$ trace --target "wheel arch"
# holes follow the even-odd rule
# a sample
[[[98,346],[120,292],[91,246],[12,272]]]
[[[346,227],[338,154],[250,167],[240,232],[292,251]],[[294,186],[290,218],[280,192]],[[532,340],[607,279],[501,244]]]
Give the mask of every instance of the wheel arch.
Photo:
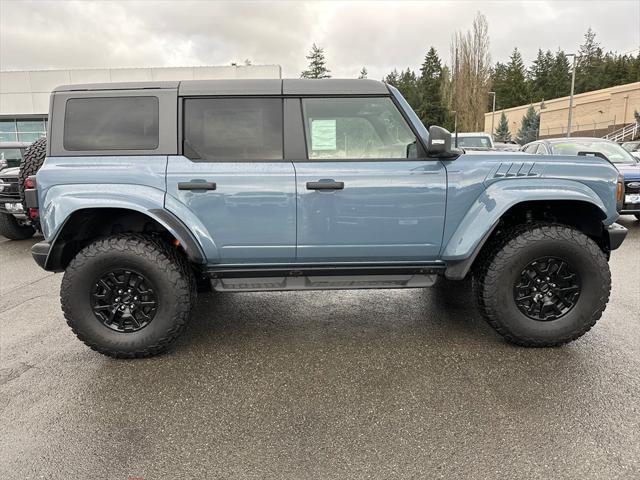
[[[49,243],[49,249],[44,266],[45,270],[54,271],[63,271],[76,253],[94,239],[120,233],[147,233],[159,235],[182,250],[190,262],[196,264],[205,264],[205,259],[202,249],[197,240],[185,225],[171,213],[163,209],[154,209],[142,211],[124,207],[91,207],[78,209],[70,213],[58,229],[56,235]]]
[[[457,252],[461,257],[456,258],[455,244],[449,243],[442,258],[447,261],[446,277],[453,280],[459,280],[464,278],[474,266],[476,259],[480,257],[483,250],[492,240],[508,229],[521,224],[545,221],[567,225],[575,228],[594,240],[608,256],[610,249],[609,238],[604,227],[604,222],[607,218],[606,210],[597,202],[584,198],[549,199],[527,200],[515,203],[500,211],[500,214],[488,220],[477,217],[478,221],[468,224],[462,232],[456,231],[452,239],[459,247],[463,242],[463,238],[484,223],[485,227],[480,233],[479,239],[466,254]]]

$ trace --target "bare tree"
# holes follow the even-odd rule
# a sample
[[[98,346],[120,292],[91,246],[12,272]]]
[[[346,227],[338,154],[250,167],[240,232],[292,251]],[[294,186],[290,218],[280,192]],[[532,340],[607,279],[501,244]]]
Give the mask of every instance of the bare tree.
[[[484,129],[484,116],[487,106],[487,98],[490,87],[491,60],[489,52],[489,45],[488,24],[485,16],[478,12],[473,22],[472,29],[466,32],[456,32],[452,38],[450,46],[451,52],[451,67],[450,71],[448,102],[449,109],[458,113],[458,131],[480,131]]]

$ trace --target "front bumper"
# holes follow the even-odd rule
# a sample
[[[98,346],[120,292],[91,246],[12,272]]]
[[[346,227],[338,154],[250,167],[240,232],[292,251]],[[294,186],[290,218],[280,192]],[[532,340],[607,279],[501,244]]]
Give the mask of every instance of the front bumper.
[[[610,250],[614,250],[620,247],[626,237],[628,230],[624,226],[614,223],[606,227],[605,226],[605,231],[608,236],[609,242],[609,246]]]

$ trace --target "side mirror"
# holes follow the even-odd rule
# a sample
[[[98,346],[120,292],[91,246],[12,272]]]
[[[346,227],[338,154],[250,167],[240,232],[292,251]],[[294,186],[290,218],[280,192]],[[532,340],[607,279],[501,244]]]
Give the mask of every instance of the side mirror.
[[[427,153],[429,156],[440,157],[447,157],[456,156],[457,152],[452,151],[452,137],[450,131],[438,126],[432,125],[429,129],[429,141],[427,147]]]

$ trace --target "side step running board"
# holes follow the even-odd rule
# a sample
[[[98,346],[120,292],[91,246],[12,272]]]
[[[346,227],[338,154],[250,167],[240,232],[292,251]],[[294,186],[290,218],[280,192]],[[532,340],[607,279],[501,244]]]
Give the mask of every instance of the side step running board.
[[[261,291],[313,290],[340,289],[413,288],[430,287],[436,282],[437,274],[409,274],[407,275],[327,275],[276,277],[221,278],[212,280],[212,287],[218,292]]]
[[[256,267],[249,267],[242,265],[229,265],[211,266],[206,272],[212,279],[212,286],[217,291],[266,291],[299,290],[350,289],[394,288],[419,288],[432,286],[435,282],[438,274],[442,274],[447,266],[442,262],[403,263],[399,262],[382,264],[352,264],[320,265],[316,264],[276,265]]]

